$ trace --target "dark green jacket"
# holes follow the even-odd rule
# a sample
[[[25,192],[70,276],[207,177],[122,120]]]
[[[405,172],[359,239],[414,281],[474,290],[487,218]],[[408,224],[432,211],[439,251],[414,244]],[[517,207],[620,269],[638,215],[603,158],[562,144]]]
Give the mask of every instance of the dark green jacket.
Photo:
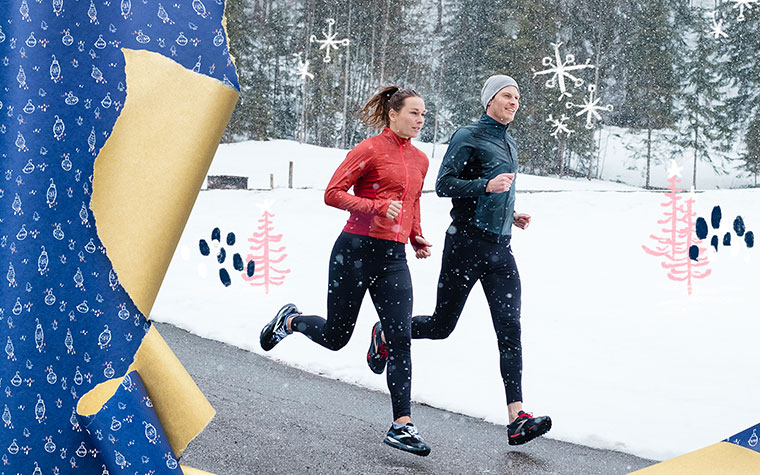
[[[486,193],[486,185],[489,180],[502,173],[517,173],[517,148],[516,143],[507,130],[509,124],[503,125],[484,113],[478,122],[459,128],[453,135],[439,171],[436,184],[436,191],[439,196],[452,198],[452,206],[451,214],[455,225],[469,224],[498,236],[510,236],[513,219],[515,194],[515,184],[514,180],[509,191],[502,193]]]

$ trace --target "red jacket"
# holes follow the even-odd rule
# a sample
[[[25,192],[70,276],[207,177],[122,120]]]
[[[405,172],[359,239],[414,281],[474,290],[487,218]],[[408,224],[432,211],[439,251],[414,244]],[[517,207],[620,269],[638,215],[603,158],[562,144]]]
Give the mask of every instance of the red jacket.
[[[420,248],[414,237],[421,236],[419,199],[429,163],[425,154],[411,144],[410,139],[403,139],[387,127],[378,135],[364,140],[351,150],[335,172],[325,191],[325,203],[336,208],[348,210],[351,214],[343,231],[403,243],[410,241],[414,249]],[[394,221],[385,215],[392,200],[402,201],[402,210]],[[354,194],[346,192],[353,186]]]

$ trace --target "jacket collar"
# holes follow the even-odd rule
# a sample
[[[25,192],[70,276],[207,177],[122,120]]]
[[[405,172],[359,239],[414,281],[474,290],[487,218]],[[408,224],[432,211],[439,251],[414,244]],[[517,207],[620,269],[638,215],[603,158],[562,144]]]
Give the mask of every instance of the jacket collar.
[[[398,146],[403,146],[410,143],[410,138],[403,138],[398,135],[394,132],[388,127],[386,126],[380,135],[384,136],[388,140],[392,143]]]
[[[486,126],[487,130],[497,132],[503,134],[509,127],[510,123],[502,124],[497,121],[484,112],[478,122],[480,124]]]

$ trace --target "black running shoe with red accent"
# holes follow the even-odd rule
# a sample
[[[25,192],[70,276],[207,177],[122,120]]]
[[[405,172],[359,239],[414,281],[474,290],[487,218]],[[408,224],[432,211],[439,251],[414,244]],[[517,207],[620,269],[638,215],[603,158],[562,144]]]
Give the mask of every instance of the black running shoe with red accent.
[[[381,337],[382,331],[381,323],[379,321],[373,326],[371,342],[367,355],[367,361],[368,365],[373,372],[377,374],[382,374],[386,365],[388,357],[388,350],[387,345],[383,342]]]
[[[392,447],[421,456],[426,456],[430,453],[431,449],[421,438],[415,426],[411,423],[408,423],[397,429],[391,426],[383,442]]]
[[[528,442],[548,432],[551,427],[551,418],[548,416],[533,417],[532,414],[520,411],[517,418],[508,426],[508,431],[509,445],[520,445]]]
[[[269,351],[283,339],[293,332],[286,329],[286,319],[292,315],[299,315],[300,313],[295,305],[289,303],[282,307],[275,316],[262,330],[260,336],[260,343],[263,350]]]

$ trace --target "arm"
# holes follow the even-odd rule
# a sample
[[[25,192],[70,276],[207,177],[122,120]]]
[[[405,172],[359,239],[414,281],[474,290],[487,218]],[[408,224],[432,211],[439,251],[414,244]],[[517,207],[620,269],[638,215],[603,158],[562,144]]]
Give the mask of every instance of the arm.
[[[436,193],[442,197],[476,197],[485,194],[488,181],[485,177],[469,180],[459,178],[472,155],[473,148],[470,139],[470,132],[464,129],[459,129],[452,137],[448,148],[441,165],[436,183]]]
[[[433,245],[425,239],[422,235],[421,229],[419,225],[420,208],[419,199],[415,201],[414,214],[414,219],[412,231],[410,234],[410,243],[415,251],[416,258],[420,259],[430,257],[431,255],[430,247]]]
[[[421,218],[420,207],[421,189],[414,202],[412,227],[410,232],[409,241],[415,251],[416,257],[418,258],[428,258],[431,254],[429,249],[431,245],[428,241],[423,238],[421,227]],[[427,173],[429,164],[425,156],[425,168],[422,174],[422,182],[424,185],[424,179]]]
[[[371,154],[368,149],[360,144],[349,152],[344,160],[335,172],[325,191],[324,200],[327,205],[352,212],[357,212],[367,214],[373,214],[386,215],[390,200],[378,198],[373,199],[356,196],[347,192],[362,175],[370,168]]]
[[[420,222],[420,207],[419,198],[414,201],[412,228],[410,233],[409,238],[410,243],[415,251],[419,250],[419,249],[424,247],[418,242],[416,238],[417,236],[422,237],[422,234]]]

